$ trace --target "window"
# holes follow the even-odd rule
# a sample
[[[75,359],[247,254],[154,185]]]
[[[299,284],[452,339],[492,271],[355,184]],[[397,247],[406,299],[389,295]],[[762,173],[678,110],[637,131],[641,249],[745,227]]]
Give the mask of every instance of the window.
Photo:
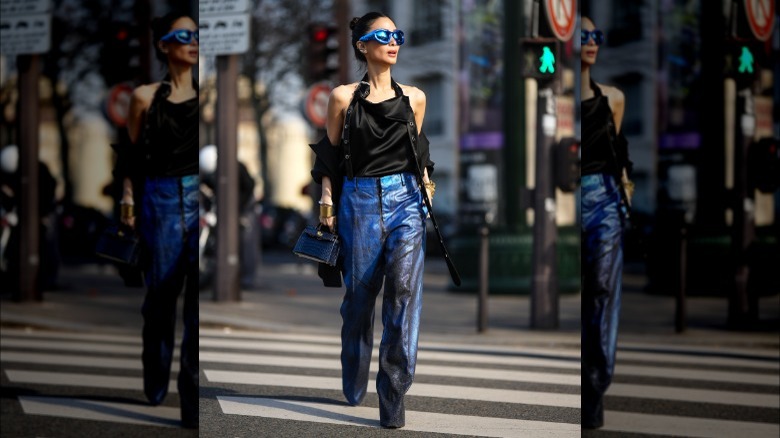
[[[420,45],[439,40],[443,38],[443,4],[446,0],[427,0],[423,1],[414,2],[414,8],[412,27],[409,42],[412,45]]]
[[[611,46],[617,46],[642,39],[642,20],[641,11],[644,0],[625,0],[613,2],[612,19],[612,27],[609,31],[607,39],[607,44]]]
[[[445,119],[444,96],[444,81],[443,77],[438,75],[421,78],[416,81],[418,86],[426,95],[426,104],[425,117],[423,123],[423,130],[429,135],[443,135],[445,131],[444,121]]]
[[[632,108],[637,109],[632,111],[625,111],[621,129],[624,134],[630,136],[641,135],[644,121],[642,113],[644,109],[642,89],[642,75],[638,73],[630,73],[614,78],[617,87],[622,90],[625,96],[626,104],[627,108]]]

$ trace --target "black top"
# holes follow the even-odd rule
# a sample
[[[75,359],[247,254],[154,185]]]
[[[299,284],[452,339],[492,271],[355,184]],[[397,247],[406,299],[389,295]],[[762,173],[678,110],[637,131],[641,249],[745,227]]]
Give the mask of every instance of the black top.
[[[414,163],[409,146],[409,139],[406,127],[399,119],[403,120],[406,116],[407,105],[402,95],[377,103],[370,102],[358,95],[353,115],[353,121],[350,127],[351,150],[354,176],[379,177],[409,171],[414,171]]]
[[[582,160],[581,175],[604,173],[615,175],[620,175],[622,167],[631,167],[628,158],[627,143],[624,136],[616,133],[613,117],[607,97],[603,95],[599,87],[591,80],[591,87],[596,95],[592,98],[581,101],[583,122],[582,131],[583,136],[582,143]]]
[[[159,117],[152,117],[149,124],[150,133],[148,150],[151,155],[147,176],[185,176],[198,174],[198,98],[194,98],[178,103],[174,103],[162,98],[159,108]]]

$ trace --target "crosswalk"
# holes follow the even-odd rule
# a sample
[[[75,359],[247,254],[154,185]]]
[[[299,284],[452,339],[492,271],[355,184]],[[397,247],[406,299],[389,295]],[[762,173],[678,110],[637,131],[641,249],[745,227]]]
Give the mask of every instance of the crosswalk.
[[[175,396],[177,389],[174,379],[170,382],[168,399],[164,405],[149,406],[142,391],[143,386],[141,356],[142,349],[140,335],[74,333],[16,329],[3,327],[0,338],[0,360],[3,372],[3,403],[7,403],[8,391],[13,391],[21,411],[21,417],[66,419],[75,421],[90,420],[104,425],[108,423],[123,425],[152,427],[161,431],[180,427],[180,411]],[[14,409],[4,406],[3,428],[8,427],[5,422],[23,424],[23,418],[6,418]],[[53,421],[51,427],[82,428],[84,423]],[[41,432],[46,430],[46,425],[39,421],[29,423],[41,428]],[[178,371],[178,355],[174,360],[172,378]],[[104,426],[95,426],[97,430],[105,431]],[[124,433],[132,434],[131,429],[122,429]],[[27,430],[25,434],[35,434],[34,430]],[[91,436],[87,431],[83,436]]]
[[[458,435],[496,437],[580,437],[580,351],[575,348],[531,348],[463,345],[454,343],[420,343],[414,383],[406,397],[406,431],[437,433],[452,436]],[[309,424],[309,432],[327,427],[342,427],[332,436],[365,436],[365,428],[379,428],[378,401],[375,388],[378,348],[374,351],[367,397],[359,408],[347,405],[341,392],[340,338],[336,335],[311,335],[203,330],[200,334],[200,361],[203,374],[201,393],[208,386],[222,413],[232,417],[224,420],[226,424],[236,422],[235,417],[243,418],[248,427],[262,427],[266,424],[297,431],[296,424]]]
[[[255,436],[364,436],[367,430],[378,428],[378,403],[373,379],[368,385],[369,393],[361,407],[347,406],[341,393],[340,341],[337,333],[313,335],[203,329],[200,333],[201,402],[201,436],[247,436],[245,431],[268,431]],[[457,436],[517,437],[580,437],[580,351],[555,345],[539,347],[479,345],[449,342],[421,342],[415,381],[406,398],[406,431]],[[615,380],[606,397],[606,427],[592,434],[710,437],[780,437],[780,358],[775,350],[674,346],[637,342],[619,344]],[[14,409],[31,418],[54,418],[151,427],[161,432],[178,427],[179,413],[175,380],[170,383],[171,400],[157,407],[147,405],[142,392],[140,335],[67,333],[3,328],[0,338],[4,422]],[[371,378],[377,374],[376,350],[371,367]],[[179,371],[176,357],[172,378]]]

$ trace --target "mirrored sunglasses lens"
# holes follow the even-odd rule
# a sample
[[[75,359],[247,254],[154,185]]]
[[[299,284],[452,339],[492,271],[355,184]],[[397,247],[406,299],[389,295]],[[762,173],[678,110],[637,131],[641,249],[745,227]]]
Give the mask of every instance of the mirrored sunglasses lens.
[[[594,41],[596,45],[601,45],[604,41],[604,35],[602,31],[595,31],[592,33]]]
[[[389,43],[390,37],[390,33],[384,30],[380,30],[375,33],[375,37],[377,41],[383,44],[385,44]]]
[[[397,43],[397,44],[401,45],[404,44],[405,40],[403,31],[399,31],[401,30],[394,32],[393,36]]]

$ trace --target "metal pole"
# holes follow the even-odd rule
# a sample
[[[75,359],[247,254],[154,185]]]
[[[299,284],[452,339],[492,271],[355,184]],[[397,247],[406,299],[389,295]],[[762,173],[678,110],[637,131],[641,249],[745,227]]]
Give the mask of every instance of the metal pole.
[[[686,307],[687,281],[687,226],[683,220],[680,230],[679,266],[679,278],[678,293],[676,299],[675,324],[675,329],[677,333],[681,333],[685,331],[686,327],[687,311]]]
[[[40,57],[36,55],[20,55],[18,59],[20,107],[19,120],[19,150],[20,158],[19,169],[21,181],[19,197],[20,201],[20,255],[19,290],[14,298],[21,302],[42,301],[42,295],[38,283],[40,257],[39,250],[39,232],[40,222],[38,196],[39,114],[39,85]]]
[[[480,240],[479,267],[479,285],[478,316],[477,329],[480,334],[487,330],[488,310],[487,304],[489,283],[489,229],[487,225],[483,225],[479,230]]]
[[[219,55],[217,59],[217,88],[218,92],[216,121],[217,129],[218,162],[217,171],[218,180],[216,193],[217,199],[217,259],[214,300],[219,302],[240,301],[239,257],[238,232],[239,228],[237,138],[238,114],[237,85],[238,75],[238,55]]]
[[[348,0],[336,0],[335,9],[336,20],[338,31],[339,48],[338,50],[339,66],[337,79],[339,84],[344,84],[349,83],[349,56],[351,52],[351,39],[349,31],[349,24],[350,20],[349,15],[350,9]]]
[[[534,200],[533,251],[533,272],[531,302],[531,327],[539,329],[555,329],[559,327],[558,314],[558,303],[556,277],[556,257],[555,246],[557,235],[555,216],[555,196],[553,188],[551,156],[556,127],[555,108],[555,95],[549,86],[538,91],[537,112],[537,131]]]
[[[749,269],[747,257],[747,251],[754,237],[754,206],[753,199],[748,190],[746,162],[748,147],[752,141],[755,130],[755,121],[753,97],[750,88],[739,91],[737,114],[737,137],[735,142],[734,163],[734,219],[732,227],[732,240],[731,257],[734,268],[734,280],[732,292],[730,296],[728,322],[732,325],[741,326],[749,322],[750,316],[748,298],[748,289]]]

